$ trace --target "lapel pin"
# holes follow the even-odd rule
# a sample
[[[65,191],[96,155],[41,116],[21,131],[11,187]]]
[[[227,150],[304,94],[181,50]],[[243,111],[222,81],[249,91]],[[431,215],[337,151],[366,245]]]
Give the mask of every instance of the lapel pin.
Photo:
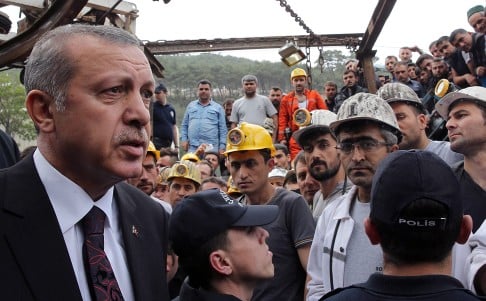
[[[139,236],[139,232],[138,228],[134,225],[132,225],[132,234],[136,237],[138,238]]]

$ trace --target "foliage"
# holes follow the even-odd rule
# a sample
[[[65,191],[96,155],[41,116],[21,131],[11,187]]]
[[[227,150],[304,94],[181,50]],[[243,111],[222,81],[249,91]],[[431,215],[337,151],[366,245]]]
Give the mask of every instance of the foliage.
[[[23,86],[19,80],[19,72],[0,72],[0,123],[4,128],[6,133],[14,137],[19,137],[26,140],[30,140],[34,139],[36,135],[33,123],[28,115],[24,105],[25,97],[25,91]]]
[[[186,107],[189,102],[197,98],[196,90],[197,82],[202,79],[207,79],[212,83],[213,91],[213,99],[222,104],[227,97],[236,99],[242,96],[241,78],[247,74],[254,74],[258,79],[258,93],[268,95],[271,88],[275,86],[279,87],[285,92],[292,90],[289,78],[291,70],[296,67],[306,68],[305,64],[289,68],[280,62],[254,61],[248,59],[207,53],[197,55],[183,54],[164,56],[160,56],[159,59],[165,68],[164,74],[165,78],[160,80],[169,88],[169,100],[176,110],[177,114],[177,122],[181,121]],[[323,51],[324,64],[322,74],[316,58],[313,63],[313,67],[311,72],[313,80],[313,88],[322,93],[324,81],[334,81],[342,87],[342,75],[344,71],[344,64],[352,56],[343,54],[340,50]]]

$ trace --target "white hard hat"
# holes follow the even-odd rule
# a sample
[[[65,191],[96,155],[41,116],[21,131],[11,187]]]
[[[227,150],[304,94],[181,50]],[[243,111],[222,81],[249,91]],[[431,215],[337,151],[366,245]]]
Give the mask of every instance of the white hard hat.
[[[486,106],[486,88],[479,86],[475,86],[471,87],[467,87],[456,92],[452,92],[445,95],[435,106],[436,109],[443,119],[447,120],[449,112],[449,107],[455,102],[459,100],[464,100],[477,101],[480,105]]]
[[[284,178],[286,175],[288,171],[285,169],[279,167],[275,167],[269,172],[268,177],[269,178],[276,177],[280,177]]]
[[[386,101],[374,94],[366,93],[358,93],[346,99],[341,106],[337,114],[337,120],[331,123],[330,128],[336,134],[342,124],[359,120],[366,120],[373,121],[384,126],[396,135],[400,143],[402,135],[400,131],[398,123],[393,110],[389,104]]]
[[[294,133],[293,136],[297,143],[302,147],[308,137],[312,137],[318,133],[324,134],[331,133],[329,126],[332,122],[336,121],[337,115],[329,110],[314,110],[310,112],[311,114],[311,123],[309,126],[303,127]]]
[[[395,82],[393,83],[388,83],[379,88],[377,92],[377,96],[381,98],[390,104],[396,102],[400,102],[409,104],[414,106],[420,109],[423,113],[427,113],[425,108],[422,102],[417,95],[413,89],[406,85],[402,83]]]

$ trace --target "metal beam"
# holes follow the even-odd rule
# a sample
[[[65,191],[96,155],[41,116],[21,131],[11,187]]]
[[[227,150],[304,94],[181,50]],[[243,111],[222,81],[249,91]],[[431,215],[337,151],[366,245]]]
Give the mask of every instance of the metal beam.
[[[172,40],[174,41],[161,40],[152,42],[150,41],[144,41],[144,45],[155,55],[161,55],[196,52],[207,52],[232,50],[261,49],[280,48],[288,41],[297,39],[298,44],[302,47],[308,45],[309,47],[326,46],[337,46],[356,47],[360,43],[363,33],[351,33],[349,34],[340,34],[314,35],[311,39],[308,35],[294,36],[251,37],[245,38],[213,39],[211,40],[204,39],[194,40]]]
[[[144,53],[148,60],[150,64],[151,68],[152,71],[155,76],[160,78],[164,78],[163,72],[165,69],[158,59],[156,59],[152,52],[148,48],[144,46],[143,49]]]
[[[396,0],[379,0],[379,1],[374,11],[368,26],[359,46],[357,53],[358,58],[365,53],[370,53],[380,33],[396,2]]]
[[[373,50],[374,45],[380,33],[396,2],[396,0],[379,0],[377,6],[376,6],[366,31],[357,51],[356,56],[359,60],[364,72],[364,76],[369,93],[376,93],[377,89],[375,79],[375,73],[373,63],[373,58],[377,52]]]

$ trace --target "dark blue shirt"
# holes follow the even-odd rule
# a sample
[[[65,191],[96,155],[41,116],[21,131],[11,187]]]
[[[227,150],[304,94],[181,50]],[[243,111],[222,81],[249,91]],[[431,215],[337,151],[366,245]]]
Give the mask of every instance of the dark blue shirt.
[[[169,147],[174,140],[173,131],[173,127],[176,123],[176,112],[174,108],[171,104],[167,104],[163,105],[157,101],[153,105],[153,138],[156,148],[165,147]]]

